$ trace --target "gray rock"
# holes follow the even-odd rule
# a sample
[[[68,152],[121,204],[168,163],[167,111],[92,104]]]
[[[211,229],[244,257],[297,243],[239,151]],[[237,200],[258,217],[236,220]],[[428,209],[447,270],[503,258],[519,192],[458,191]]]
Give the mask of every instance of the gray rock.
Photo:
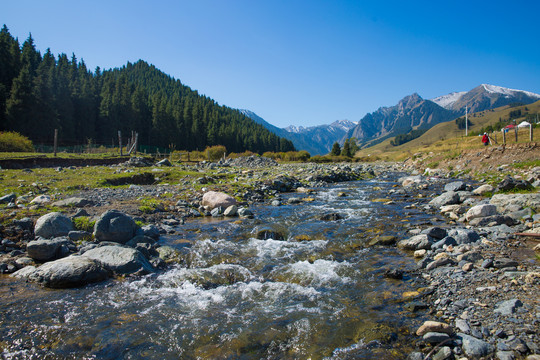
[[[140,243],[148,244],[152,245],[156,243],[156,240],[150,237],[143,235],[137,235],[132,239],[128,241],[125,245],[131,247],[135,248],[137,244],[142,244]]]
[[[502,360],[513,360],[515,359],[513,351],[497,351],[496,353],[497,359]]]
[[[51,202],[51,196],[47,195],[39,195],[32,200],[31,199],[30,204],[39,205],[45,204]]]
[[[85,231],[70,231],[68,234],[68,238],[72,241],[77,241],[85,239],[88,240],[92,238],[92,233]]]
[[[20,219],[14,219],[13,221],[13,225],[17,226],[24,230],[28,230],[30,231],[33,229],[34,225],[34,223],[32,219],[27,217]]]
[[[496,268],[501,269],[506,268],[515,267],[518,265],[517,261],[511,260],[513,259],[503,258],[498,258],[494,260],[493,265]]]
[[[170,163],[169,159],[166,158],[156,163],[156,166],[165,166],[169,167],[173,166],[171,162]]]
[[[209,209],[213,209],[217,207],[221,207],[226,208],[232,205],[236,205],[236,200],[231,196],[224,193],[220,192],[209,191],[204,194],[202,200],[202,206],[208,207]]]
[[[516,224],[516,220],[512,217],[507,215],[493,215],[495,216],[490,216],[472,219],[469,223],[469,225],[474,226],[481,227],[490,225],[491,226],[505,225],[509,226],[513,226]]]
[[[505,214],[508,212],[513,212],[529,207],[534,211],[538,212],[540,209],[540,193],[532,193],[528,194],[496,194],[491,198],[490,203],[496,206],[500,214]]]
[[[213,209],[212,208],[211,213],[210,211],[212,217],[219,217],[223,215],[223,208],[221,207],[217,207]]]
[[[516,312],[516,309],[523,306],[523,303],[518,299],[511,299],[513,300],[504,301],[497,304],[497,308],[493,311],[499,313],[502,315],[510,315]]]
[[[493,259],[484,259],[481,265],[482,268],[487,269],[493,267],[494,262]]]
[[[429,204],[436,207],[440,207],[448,205],[459,204],[460,202],[460,198],[459,194],[453,191],[448,191],[450,192],[446,192],[435,198],[430,201]]]
[[[434,360],[441,360],[452,359],[453,357],[453,353],[450,347],[446,346],[444,346],[431,358]]]
[[[466,355],[474,359],[489,355],[495,351],[494,347],[488,343],[484,341],[469,335],[461,333],[456,334],[462,341],[462,348]]]
[[[457,245],[457,243],[455,239],[449,236],[446,236],[446,237],[432,244],[431,249],[434,250],[442,249],[446,246],[455,245]]]
[[[471,330],[469,325],[467,321],[462,319],[456,319],[455,324],[456,328],[462,333],[466,334],[470,334]]]
[[[40,261],[48,261],[62,257],[65,253],[65,249],[61,248],[65,245],[67,248],[68,241],[66,238],[57,238],[49,240],[45,239],[41,239],[30,241],[27,245],[27,252],[29,257],[35,260]]]
[[[424,354],[420,352],[413,352],[408,355],[407,360],[424,360]]]
[[[15,201],[16,197],[17,197],[15,193],[11,193],[0,197],[0,204],[7,204],[12,202]]]
[[[36,222],[34,229],[34,233],[35,235],[46,239],[59,237],[63,236],[67,236],[70,231],[75,230],[72,221],[66,216],[58,212],[52,212],[54,213],[49,213],[39,218]]]
[[[55,202],[52,204],[53,206],[64,207],[81,207],[90,206],[94,205],[93,201],[84,198],[78,197],[71,197],[66,199]]]
[[[238,211],[238,215],[241,217],[247,218],[251,218],[255,216],[254,215],[252,211],[246,208],[240,208]]]
[[[94,228],[94,236],[98,242],[109,241],[123,243],[127,242],[134,237],[137,230],[137,226],[132,218],[122,212],[115,210],[109,210],[100,216],[100,217],[96,222]]]
[[[495,205],[489,204],[482,204],[473,207],[469,209],[465,216],[466,220],[470,222],[472,220],[477,218],[481,218],[489,216],[497,215],[497,208]]]
[[[154,239],[159,239],[160,233],[159,229],[156,225],[150,224],[149,225],[145,225],[138,229],[137,228],[136,234],[138,235],[142,235],[150,237]]]
[[[407,250],[411,250],[430,249],[432,241],[428,235],[424,234],[420,234],[410,238],[399,241],[397,245],[400,248]]]
[[[445,333],[433,332],[427,332],[427,333],[423,335],[423,340],[428,343],[432,344],[436,344],[440,343],[449,339],[450,337],[449,335]]]
[[[500,183],[498,184],[497,189],[499,191],[508,191],[516,189],[520,190],[524,190],[531,189],[532,185],[528,182],[524,180],[518,180],[510,176],[506,176],[504,180]]]
[[[431,227],[426,229],[421,232],[422,234],[426,234],[431,237],[437,240],[441,240],[447,236],[447,230],[439,227]]]
[[[38,282],[47,287],[56,288],[67,288],[81,286],[91,283],[101,281],[108,278],[108,272],[99,261],[92,260],[86,257],[78,256],[71,256],[66,258],[49,262],[42,265],[39,268],[27,267],[19,271],[13,275],[19,277],[26,278],[32,281]]]
[[[137,250],[128,247],[107,245],[89,250],[83,254],[83,256],[100,262],[108,269],[117,274],[148,273],[153,272],[153,267],[144,256],[142,253]]]
[[[483,195],[487,193],[493,193],[495,190],[496,189],[492,186],[488,184],[486,184],[480,186],[473,191],[473,194],[478,195]]]
[[[475,242],[481,239],[480,238],[479,234],[475,231],[470,229],[453,229],[448,232],[448,236],[449,236],[455,239],[458,244],[467,244]]]
[[[224,216],[229,217],[234,217],[238,215],[238,208],[236,205],[232,205],[228,207],[227,207],[223,213]]]
[[[453,259],[449,258],[440,258],[430,263],[426,266],[426,270],[428,270],[428,271],[439,267],[447,265],[455,265],[456,263]]]
[[[466,190],[467,189],[467,185],[462,181],[454,181],[456,182],[449,183],[445,185],[444,190],[445,192],[454,191],[454,192]]]
[[[160,259],[161,259],[167,263],[176,263],[180,262],[180,252],[174,248],[173,248],[169,246],[162,246],[156,249],[158,253]]]

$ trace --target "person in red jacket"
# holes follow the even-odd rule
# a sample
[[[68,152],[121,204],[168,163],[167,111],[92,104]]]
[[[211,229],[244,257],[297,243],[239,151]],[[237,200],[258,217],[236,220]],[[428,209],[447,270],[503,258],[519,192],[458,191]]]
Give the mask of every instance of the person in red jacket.
[[[482,143],[485,145],[483,146],[487,146],[489,143],[489,137],[487,133],[484,133],[483,137],[482,138]]]

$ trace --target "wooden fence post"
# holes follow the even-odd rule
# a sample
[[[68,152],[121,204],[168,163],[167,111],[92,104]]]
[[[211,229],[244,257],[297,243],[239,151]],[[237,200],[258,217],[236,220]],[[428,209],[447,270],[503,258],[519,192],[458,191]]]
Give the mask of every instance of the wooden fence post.
[[[518,129],[517,127],[518,126],[514,127],[515,131],[515,141],[517,144],[518,140]]]
[[[529,124],[530,136],[530,140],[528,141],[532,142],[533,140],[533,128],[532,124]]]
[[[54,157],[58,156],[57,155],[57,151],[58,135],[58,129],[55,129],[54,132]]]
[[[122,153],[122,145],[121,132],[119,129],[118,134],[118,140],[119,142],[120,156],[124,155]]]
[[[506,143],[506,132],[504,128],[502,130],[503,142],[504,146]]]

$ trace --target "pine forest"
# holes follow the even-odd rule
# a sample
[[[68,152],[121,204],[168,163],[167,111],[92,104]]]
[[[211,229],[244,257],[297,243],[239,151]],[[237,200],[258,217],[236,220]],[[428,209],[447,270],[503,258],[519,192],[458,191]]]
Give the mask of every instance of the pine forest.
[[[83,60],[79,61],[74,54],[70,58],[65,54],[53,55],[49,49],[42,55],[37,49],[31,34],[22,45],[9,32],[5,24],[0,32],[0,130],[18,132],[30,138],[35,143],[51,144],[53,140],[54,130],[58,129],[60,143],[66,146],[81,145],[90,142],[107,145],[118,143],[118,130],[125,134],[138,132],[140,145],[181,150],[204,150],[207,146],[224,145],[229,152],[243,152],[247,150],[259,153],[267,151],[283,152],[295,150],[292,142],[279,137],[236,110],[219,104],[210,98],[201,94],[142,60],[118,68],[102,71],[98,66],[93,73],[86,66]]]

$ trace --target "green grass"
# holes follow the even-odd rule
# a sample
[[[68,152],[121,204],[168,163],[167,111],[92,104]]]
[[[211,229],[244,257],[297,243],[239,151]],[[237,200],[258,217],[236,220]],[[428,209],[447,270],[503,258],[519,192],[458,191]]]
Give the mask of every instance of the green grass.
[[[538,167],[540,167],[540,159],[538,159],[534,160],[517,163],[512,164],[512,167],[519,169]]]
[[[84,231],[89,232],[93,232],[95,221],[91,220],[91,218],[83,216],[81,217],[77,217],[73,219],[73,223],[76,230]]]

